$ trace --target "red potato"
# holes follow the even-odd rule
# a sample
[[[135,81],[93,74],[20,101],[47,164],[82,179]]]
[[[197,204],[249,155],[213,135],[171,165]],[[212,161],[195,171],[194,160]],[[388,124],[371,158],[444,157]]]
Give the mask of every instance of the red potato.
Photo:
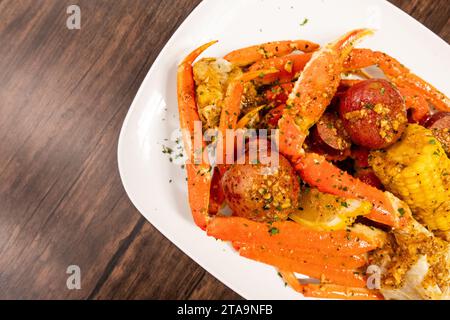
[[[407,113],[405,103],[399,91],[389,82],[383,79],[373,79],[360,82],[348,89],[341,99],[339,107],[339,113],[345,128],[354,143],[370,149],[379,149],[388,147],[397,141],[401,136],[407,125]]]
[[[279,165],[276,170],[272,170],[269,165],[259,163],[255,164],[251,164],[246,161],[246,164],[235,164],[225,173],[222,179],[222,184],[226,202],[236,216],[244,217],[256,221],[264,221],[285,220],[290,212],[298,207],[298,200],[300,189],[299,183],[294,170],[288,160],[279,154]]]

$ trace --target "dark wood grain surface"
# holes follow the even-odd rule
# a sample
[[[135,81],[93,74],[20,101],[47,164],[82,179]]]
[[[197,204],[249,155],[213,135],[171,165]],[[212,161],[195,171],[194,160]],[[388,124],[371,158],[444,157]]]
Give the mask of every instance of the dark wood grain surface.
[[[238,295],[220,283],[168,241],[140,215],[127,198],[118,175],[116,155],[119,130],[134,96],[157,55],[171,35],[200,0],[76,0],[0,0],[0,299],[49,299],[240,299]],[[393,0],[392,2],[416,18],[448,42],[450,42],[449,0]],[[82,9],[82,29],[75,31],[66,29],[66,7],[77,3]],[[79,265],[82,272],[82,290],[68,290],[66,286],[66,267],[73,264]]]

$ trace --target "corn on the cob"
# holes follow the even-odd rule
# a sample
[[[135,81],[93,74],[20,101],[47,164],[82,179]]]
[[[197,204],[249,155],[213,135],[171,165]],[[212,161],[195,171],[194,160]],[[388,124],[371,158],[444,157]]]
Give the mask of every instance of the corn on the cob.
[[[445,202],[435,210],[431,211],[422,210],[418,210],[418,214],[424,224],[428,226],[432,230],[450,231],[450,200]]]
[[[369,161],[375,172],[387,189],[405,201],[411,208],[415,216],[431,229],[445,231],[450,229],[450,161],[439,142],[433,135],[431,131],[419,125],[413,124],[408,126],[401,140],[386,151],[375,151],[370,154]]]

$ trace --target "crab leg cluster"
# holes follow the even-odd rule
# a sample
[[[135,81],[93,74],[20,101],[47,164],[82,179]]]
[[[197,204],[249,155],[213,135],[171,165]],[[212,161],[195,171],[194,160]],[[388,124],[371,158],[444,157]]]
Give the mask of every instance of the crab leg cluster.
[[[279,152],[289,160],[303,181],[323,192],[352,199],[363,199],[372,203],[373,209],[366,218],[394,228],[402,228],[407,222],[406,217],[401,217],[388,194],[364,183],[339,169],[319,155],[305,152],[303,146],[310,129],[321,117],[340,87],[354,85],[359,80],[343,80],[340,74],[377,64],[394,83],[399,87],[414,111],[414,117],[421,118],[428,112],[428,100],[442,110],[448,110],[448,100],[434,88],[387,55],[362,49],[354,49],[355,44],[373,31],[366,29],[360,29],[351,32],[320,49],[318,45],[305,40],[273,42],[233,51],[223,58],[239,67],[248,67],[248,71],[228,84],[218,128],[221,139],[226,139],[225,130],[243,126],[238,121],[245,82],[253,81],[261,85],[280,83],[279,87],[266,92],[266,97],[280,105],[280,118],[277,124],[280,131]],[[216,42],[212,41],[198,48],[182,61],[178,69],[178,98],[181,127],[186,133],[183,140],[190,161],[187,165],[189,200],[195,223],[211,236],[232,243],[242,256],[277,267],[284,280],[296,290],[307,296],[318,297],[356,299],[379,299],[383,297],[376,291],[367,289],[364,269],[367,265],[367,253],[384,245],[384,237],[356,230],[324,231],[314,230],[291,221],[281,221],[270,223],[258,222],[239,217],[211,216],[209,212],[216,213],[221,203],[214,201],[214,210],[210,210],[210,192],[215,192],[221,179],[213,179],[211,166],[208,162],[194,163],[194,155],[200,151],[193,149],[194,122],[200,120],[195,99],[195,83],[193,77],[192,64],[201,53]],[[320,284],[301,284],[295,276],[294,271],[321,280]],[[219,165],[216,171],[222,174],[229,168],[225,165]],[[222,147],[219,151],[223,157],[229,151]],[[304,51],[300,55],[293,51]],[[225,141],[220,141],[222,146],[226,145]]]
[[[205,229],[207,224],[210,190],[212,176],[210,163],[204,162],[195,164],[194,136],[195,122],[200,121],[195,100],[195,82],[193,78],[193,73],[192,64],[203,52],[218,41],[212,41],[198,48],[186,57],[178,67],[177,76],[177,91],[179,111],[180,125],[183,136],[183,142],[188,158],[186,165],[189,196],[189,201],[193,217],[195,222],[200,228]],[[206,143],[202,140],[202,147]]]
[[[364,288],[366,283],[361,267],[365,266],[367,262],[366,253],[382,245],[385,239],[379,235],[370,235],[355,231],[339,231],[329,232],[312,230],[294,222],[289,221],[275,222],[269,225],[238,217],[215,217],[207,227],[208,235],[226,241],[231,241],[242,256],[274,266],[280,269],[293,271],[319,279],[325,283],[333,283],[345,286]],[[271,233],[270,230],[277,230],[276,234]]]

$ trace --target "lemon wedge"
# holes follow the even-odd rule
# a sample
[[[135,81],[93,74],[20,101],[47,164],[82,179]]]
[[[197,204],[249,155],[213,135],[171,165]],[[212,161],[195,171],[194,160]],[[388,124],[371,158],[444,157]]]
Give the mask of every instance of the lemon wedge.
[[[370,202],[354,199],[347,199],[329,194],[323,193],[315,189],[304,189],[300,203],[300,209],[294,213],[290,214],[290,218],[296,222],[318,230],[324,230],[329,231],[342,230],[353,224],[356,218],[367,214],[371,211],[373,206]]]

